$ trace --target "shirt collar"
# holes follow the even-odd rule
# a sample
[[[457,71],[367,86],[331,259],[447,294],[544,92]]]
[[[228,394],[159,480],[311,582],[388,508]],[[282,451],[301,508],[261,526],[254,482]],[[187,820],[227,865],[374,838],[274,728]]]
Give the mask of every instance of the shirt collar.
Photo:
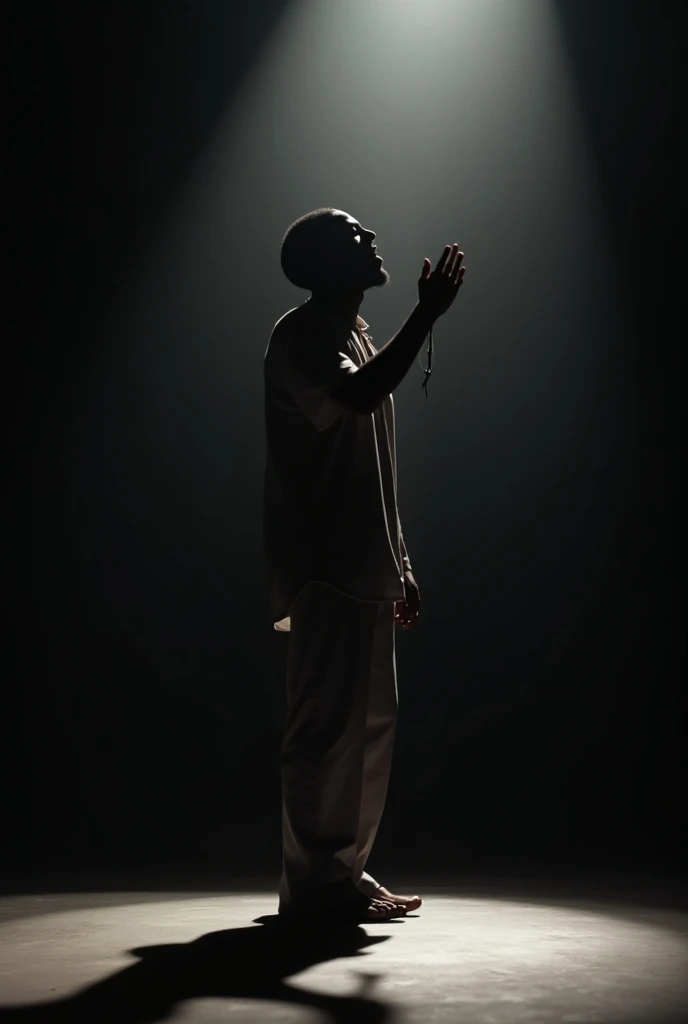
[[[312,299],[307,300],[308,304],[327,314],[327,315],[341,323],[344,319],[344,318],[328,307],[318,303]],[[369,325],[360,315],[357,315],[355,327],[360,330],[365,331],[368,329]],[[350,322],[344,321],[348,324]]]

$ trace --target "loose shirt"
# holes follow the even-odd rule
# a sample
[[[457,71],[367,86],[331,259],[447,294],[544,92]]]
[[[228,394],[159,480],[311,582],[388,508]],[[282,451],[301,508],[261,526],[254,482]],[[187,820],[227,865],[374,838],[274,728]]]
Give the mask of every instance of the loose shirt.
[[[363,601],[400,600],[404,599],[404,572],[411,569],[398,515],[394,403],[389,394],[373,413],[365,415],[344,409],[330,397],[339,384],[376,353],[363,318],[357,317],[355,329],[344,318],[312,298],[279,318],[272,331],[264,358],[266,450],[263,517],[263,544],[268,574],[268,595],[271,619],[277,631],[290,631],[290,605],[307,583],[320,580],[347,595]]]

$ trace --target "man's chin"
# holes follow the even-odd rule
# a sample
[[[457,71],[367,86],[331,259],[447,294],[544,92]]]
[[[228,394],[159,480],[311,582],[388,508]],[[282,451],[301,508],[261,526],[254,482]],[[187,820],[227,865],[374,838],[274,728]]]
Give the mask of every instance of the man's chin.
[[[364,287],[367,288],[384,286],[389,282],[390,276],[386,269],[380,264],[374,268]]]

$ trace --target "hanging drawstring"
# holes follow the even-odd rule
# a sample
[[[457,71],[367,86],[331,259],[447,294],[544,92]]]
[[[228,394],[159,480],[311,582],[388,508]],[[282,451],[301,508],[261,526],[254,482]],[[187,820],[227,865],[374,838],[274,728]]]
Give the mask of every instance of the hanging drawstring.
[[[421,367],[425,375],[425,378],[421,386],[425,391],[426,401],[428,396],[427,385],[434,366],[433,330],[433,328],[430,328],[429,342],[427,354],[427,367]]]

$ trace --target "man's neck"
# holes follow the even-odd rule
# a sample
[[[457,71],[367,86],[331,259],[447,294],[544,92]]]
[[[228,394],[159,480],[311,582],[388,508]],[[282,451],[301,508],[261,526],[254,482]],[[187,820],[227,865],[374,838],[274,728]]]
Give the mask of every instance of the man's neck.
[[[363,291],[350,293],[327,293],[321,292],[313,293],[310,300],[315,304],[324,306],[332,312],[346,320],[352,328],[355,328],[359,311],[364,295]]]

